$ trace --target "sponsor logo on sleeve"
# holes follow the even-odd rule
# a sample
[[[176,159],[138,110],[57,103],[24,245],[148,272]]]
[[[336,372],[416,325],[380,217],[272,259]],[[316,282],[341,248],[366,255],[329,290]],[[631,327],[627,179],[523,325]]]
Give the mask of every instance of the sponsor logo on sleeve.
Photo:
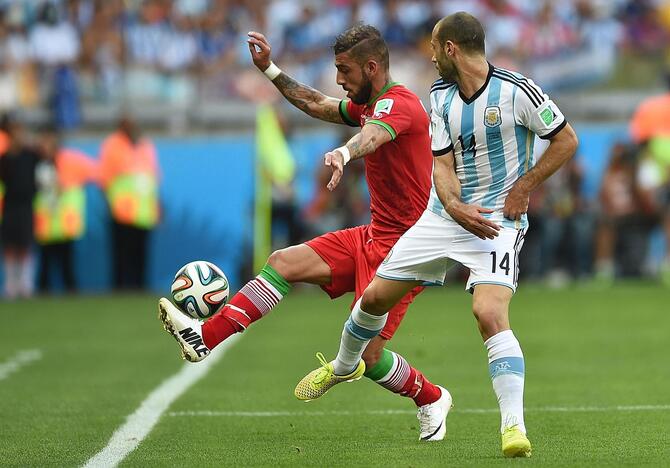
[[[390,114],[394,103],[394,99],[386,99],[382,99],[376,102],[373,114],[373,118],[382,118],[384,114]]]
[[[500,107],[496,106],[489,106],[485,108],[484,118],[484,122],[485,126],[490,127],[495,127],[500,126],[502,122],[501,113]]]
[[[556,117],[556,115],[551,107],[552,106],[549,106],[540,113],[540,117],[544,124],[548,127],[553,123]]]

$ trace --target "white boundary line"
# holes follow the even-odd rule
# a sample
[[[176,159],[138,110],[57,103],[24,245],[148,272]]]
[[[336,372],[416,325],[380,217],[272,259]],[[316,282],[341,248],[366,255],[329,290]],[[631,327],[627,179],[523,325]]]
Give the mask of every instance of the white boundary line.
[[[4,363],[0,363],[0,381],[6,379],[8,376],[17,371],[22,367],[42,358],[42,352],[38,349],[32,349],[20,351]]]
[[[167,413],[167,416],[176,417],[265,417],[340,416],[369,415],[384,415],[415,414],[417,411],[405,410],[369,410],[367,411],[263,411],[256,412],[234,411],[187,411]],[[651,411],[670,411],[670,405],[632,405],[628,406],[605,406],[601,407],[595,406],[569,407],[548,407],[526,408],[525,412],[551,413],[555,412],[574,413],[599,412],[628,412]],[[500,411],[496,408],[454,408],[452,412],[477,414],[496,413]]]
[[[170,405],[195,383],[206,375],[213,365],[217,363],[234,342],[239,339],[237,334],[215,348],[205,360],[199,363],[186,363],[179,372],[166,380],[149,395],[132,414],[128,416],[126,422],[114,432],[106,446],[99,452],[88,460],[84,466],[85,468],[102,467],[116,467],[127,455],[133,451],[150,432]]]

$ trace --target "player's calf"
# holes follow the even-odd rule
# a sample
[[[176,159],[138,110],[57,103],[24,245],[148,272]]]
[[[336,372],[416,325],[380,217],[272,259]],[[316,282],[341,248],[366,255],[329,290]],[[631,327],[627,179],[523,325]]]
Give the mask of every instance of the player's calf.
[[[250,324],[260,319],[270,312],[283,298],[291,289],[290,283],[270,265],[266,264],[256,278],[253,279],[243,286],[231,299],[227,305],[204,324],[202,332],[204,343],[211,349],[235,333],[243,332]]]

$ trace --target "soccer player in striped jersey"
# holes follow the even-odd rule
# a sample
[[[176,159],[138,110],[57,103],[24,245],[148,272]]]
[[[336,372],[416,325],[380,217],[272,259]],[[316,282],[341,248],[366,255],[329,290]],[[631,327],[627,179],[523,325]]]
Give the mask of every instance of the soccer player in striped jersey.
[[[389,57],[387,47],[379,32],[371,26],[358,25],[338,36],[334,46],[337,81],[347,93],[347,99],[342,100],[327,96],[293,79],[270,61],[271,46],[263,35],[255,32],[249,33],[249,49],[254,63],[292,104],[311,116],[322,120],[361,128],[360,132],[339,148],[325,154],[323,162],[333,170],[328,187],[332,191],[337,185],[349,160],[364,158],[371,201],[371,221],[369,225],[328,233],[302,244],[274,252],[258,276],[242,287],[222,310],[203,324],[183,314],[166,299],[160,299],[161,318],[181,348],[183,357],[191,362],[205,359],[210,350],[230,336],[243,331],[252,323],[267,315],[297,282],[317,284],[333,299],[351,291],[357,300],[394,243],[420,216],[428,202],[432,164],[428,116],[418,97],[405,87],[392,81],[389,71]],[[356,312],[344,327],[356,334],[356,340],[368,344],[361,360],[344,372],[319,356],[325,369],[331,370],[331,380],[348,381],[357,379],[364,375],[390,391],[412,399],[417,406],[421,440],[433,441],[445,438],[447,414],[451,406],[451,397],[446,389],[435,385],[397,353],[386,349],[386,344],[395,333],[409,305],[422,288],[418,285],[407,292],[384,317]],[[313,399],[312,389],[295,393],[302,400]]]
[[[523,413],[523,395],[525,368],[522,350],[510,327],[508,315],[509,304],[517,285],[519,254],[528,225],[526,213],[530,193],[575,154],[577,143],[576,135],[556,105],[530,80],[519,74],[495,67],[486,60],[483,28],[475,17],[462,12],[445,17],[436,24],[432,36],[433,60],[442,78],[433,85],[430,93],[431,103],[432,150],[434,157],[433,184],[428,205],[421,217],[398,241],[377,271],[376,276],[354,307],[352,314],[362,311],[369,315],[383,315],[408,291],[420,284],[443,284],[450,262],[459,262],[470,269],[466,289],[474,295],[472,308],[488,353],[488,367],[501,412],[502,451],[507,457],[531,456],[531,445],[526,435]],[[360,344],[344,332],[335,364],[341,368],[356,366],[360,358]],[[535,135],[551,141],[542,158],[536,162],[533,157],[533,142]],[[318,371],[312,371],[297,386],[311,386]]]

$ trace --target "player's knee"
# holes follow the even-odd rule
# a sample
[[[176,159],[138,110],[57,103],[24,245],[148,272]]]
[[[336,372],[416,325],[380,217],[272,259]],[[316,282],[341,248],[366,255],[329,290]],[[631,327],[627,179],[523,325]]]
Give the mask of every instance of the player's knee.
[[[488,328],[488,326],[492,325],[498,321],[500,316],[500,311],[496,304],[491,301],[480,299],[473,302],[473,314],[481,326]]]
[[[281,249],[273,252],[269,257],[266,263],[269,265],[287,281],[290,283],[294,281],[295,271],[294,262],[291,262],[290,253],[285,249]]]
[[[361,309],[367,313],[375,315],[382,315],[388,311],[393,305],[388,303],[388,299],[384,297],[381,290],[371,285],[365,291],[361,300]]]

